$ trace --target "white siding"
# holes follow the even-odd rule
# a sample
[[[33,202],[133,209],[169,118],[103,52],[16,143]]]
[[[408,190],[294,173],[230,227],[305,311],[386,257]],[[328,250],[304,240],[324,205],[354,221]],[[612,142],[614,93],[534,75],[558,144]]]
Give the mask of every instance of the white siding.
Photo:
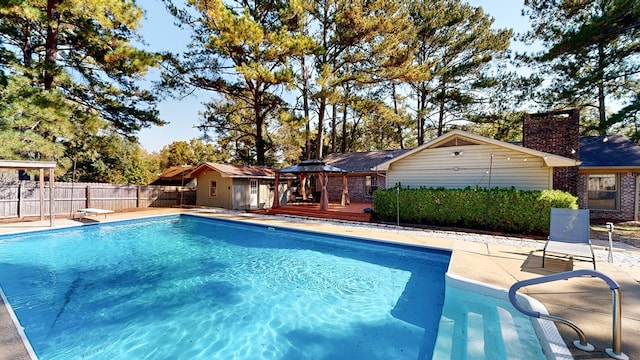
[[[543,190],[552,188],[552,168],[545,167],[542,158],[536,157],[489,144],[450,147],[430,148],[394,162],[387,171],[387,186],[391,187],[400,182],[403,188],[433,187],[456,188],[473,187],[488,188],[490,179],[491,188],[500,187],[513,187],[525,190]],[[453,152],[460,152],[460,156],[454,156]]]

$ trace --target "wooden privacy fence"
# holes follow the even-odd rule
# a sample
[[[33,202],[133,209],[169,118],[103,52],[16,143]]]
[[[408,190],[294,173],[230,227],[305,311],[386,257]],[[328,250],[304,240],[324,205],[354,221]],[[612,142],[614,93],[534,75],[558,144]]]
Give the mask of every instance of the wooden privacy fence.
[[[133,208],[160,207],[171,207],[185,205],[195,205],[195,190],[185,187],[178,186],[136,185],[123,185],[99,183],[78,183],[54,182],[54,211],[56,215],[71,215],[79,209],[84,208],[97,208],[111,210],[119,210]],[[40,190],[38,181],[21,181],[7,184],[0,184],[0,219],[7,218],[20,218],[36,216],[40,216]],[[45,182],[44,195],[45,207],[49,216],[49,184]]]

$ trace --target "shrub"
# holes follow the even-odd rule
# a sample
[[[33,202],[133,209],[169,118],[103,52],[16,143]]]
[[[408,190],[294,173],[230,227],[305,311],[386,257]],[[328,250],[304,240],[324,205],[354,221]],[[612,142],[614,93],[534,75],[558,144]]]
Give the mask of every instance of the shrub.
[[[557,190],[520,190],[513,188],[496,188],[491,190],[474,188],[456,189],[432,188],[404,189],[403,188],[379,189],[374,192],[374,210],[380,220],[392,222],[397,221],[399,203],[399,220],[404,223],[450,226],[525,234],[548,234],[550,208],[577,208],[577,198],[568,193]]]

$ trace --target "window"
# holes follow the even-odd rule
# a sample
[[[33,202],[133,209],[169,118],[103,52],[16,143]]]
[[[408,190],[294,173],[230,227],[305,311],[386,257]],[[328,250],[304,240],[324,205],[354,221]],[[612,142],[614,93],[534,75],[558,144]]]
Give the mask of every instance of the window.
[[[210,197],[217,197],[218,194],[217,189],[217,181],[211,181],[210,184]]]
[[[613,174],[597,174],[593,175],[589,175],[588,186],[588,207],[592,209],[613,210],[619,209],[619,183],[617,175]]]

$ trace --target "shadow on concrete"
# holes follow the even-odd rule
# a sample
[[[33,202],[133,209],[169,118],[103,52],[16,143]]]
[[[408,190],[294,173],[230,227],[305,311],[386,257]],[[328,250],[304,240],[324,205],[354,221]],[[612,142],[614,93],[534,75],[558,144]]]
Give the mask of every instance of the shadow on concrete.
[[[531,273],[543,275],[571,271],[574,269],[572,258],[551,258],[547,257],[545,260],[545,268],[542,267],[542,254],[536,254],[542,252],[539,250],[532,250],[529,254],[521,266],[521,271]]]

